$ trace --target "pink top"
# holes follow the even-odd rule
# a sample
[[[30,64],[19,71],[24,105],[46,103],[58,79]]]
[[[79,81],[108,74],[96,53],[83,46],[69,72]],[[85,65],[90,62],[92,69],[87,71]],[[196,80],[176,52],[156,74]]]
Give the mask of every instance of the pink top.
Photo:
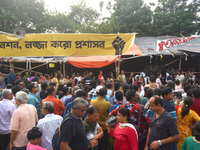
[[[27,145],[29,141],[28,142],[27,136],[27,132],[33,128],[36,124],[37,120],[38,122],[37,112],[36,108],[33,105],[29,104],[22,104],[18,106],[18,107],[14,112],[12,116],[11,121],[10,130],[18,131],[16,138],[13,143],[15,147],[23,147]]]
[[[133,128],[126,126],[123,128],[119,128],[119,123],[115,126],[114,130],[112,130],[108,133],[111,137],[112,138],[114,139],[114,150],[138,150],[138,145],[137,134],[135,130]]]
[[[100,81],[100,86],[101,84],[104,88],[105,86],[105,81],[103,76],[99,75],[98,76],[98,80]]]
[[[43,148],[38,145],[32,144],[29,142],[26,148],[26,150],[48,150],[45,148]]]

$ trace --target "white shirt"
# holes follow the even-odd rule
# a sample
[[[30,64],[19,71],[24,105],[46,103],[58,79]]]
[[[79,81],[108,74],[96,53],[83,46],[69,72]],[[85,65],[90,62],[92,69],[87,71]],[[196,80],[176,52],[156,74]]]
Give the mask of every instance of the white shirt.
[[[10,125],[11,121],[12,115],[16,108],[14,104],[9,100],[7,99],[2,99],[4,100],[0,101],[0,134],[7,134],[11,133],[11,130],[9,130]]]
[[[61,123],[63,119],[62,117],[58,115],[54,115],[52,112],[51,114],[47,114],[44,118],[39,120],[37,126],[42,133],[41,141],[41,145],[43,148],[52,149],[52,139],[56,129],[58,128]]]

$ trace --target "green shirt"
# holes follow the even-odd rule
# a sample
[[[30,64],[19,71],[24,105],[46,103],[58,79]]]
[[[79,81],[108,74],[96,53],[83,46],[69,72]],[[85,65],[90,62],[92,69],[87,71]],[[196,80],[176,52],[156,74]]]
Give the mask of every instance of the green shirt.
[[[197,143],[193,138],[193,136],[189,136],[191,137],[186,138],[183,143],[181,149],[182,150],[200,150],[200,143]]]

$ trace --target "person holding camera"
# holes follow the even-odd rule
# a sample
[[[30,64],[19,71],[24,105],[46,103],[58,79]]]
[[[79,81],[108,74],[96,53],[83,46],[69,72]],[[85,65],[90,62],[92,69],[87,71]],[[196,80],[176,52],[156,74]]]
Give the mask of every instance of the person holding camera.
[[[109,122],[106,122],[106,126],[108,133],[110,136],[110,137],[114,139],[114,150],[138,150],[138,138],[136,130],[134,126],[130,123],[128,122],[132,121],[130,119],[130,110],[126,107],[120,107],[117,112],[117,120],[118,124],[115,127],[113,131],[109,125]]]

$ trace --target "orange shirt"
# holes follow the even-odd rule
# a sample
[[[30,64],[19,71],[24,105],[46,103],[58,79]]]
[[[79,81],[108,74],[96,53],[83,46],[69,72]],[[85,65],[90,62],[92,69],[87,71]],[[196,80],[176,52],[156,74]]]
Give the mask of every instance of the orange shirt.
[[[53,102],[54,106],[54,114],[58,115],[62,115],[60,113],[61,109],[64,113],[65,107],[60,99],[58,99],[53,96],[47,96],[47,98],[42,101],[42,106],[43,104],[43,102],[49,101]]]

